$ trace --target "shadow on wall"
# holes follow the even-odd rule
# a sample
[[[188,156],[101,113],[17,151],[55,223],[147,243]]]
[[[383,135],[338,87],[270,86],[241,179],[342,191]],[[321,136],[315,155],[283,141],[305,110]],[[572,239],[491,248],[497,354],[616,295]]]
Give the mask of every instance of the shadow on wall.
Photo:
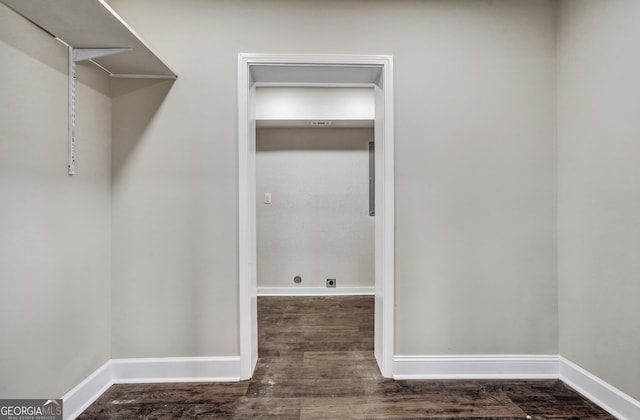
[[[374,133],[374,129],[352,128],[259,128],[258,132],[256,148],[257,152],[264,151],[282,151],[305,150],[328,151],[335,150],[350,151],[348,150],[359,151],[368,148],[368,141],[373,140]],[[355,136],[351,133],[369,131],[370,136],[364,136],[365,142],[363,143],[362,136]],[[284,132],[288,135],[278,135]]]
[[[113,182],[117,182],[120,175],[127,161],[131,157],[143,136],[168,94],[176,80],[140,79],[111,79],[111,95],[113,102],[113,139],[112,170]]]
[[[0,41],[14,48],[48,66],[62,73],[67,74],[68,70],[68,66],[67,47],[61,43],[44,31],[33,30],[34,25],[4,5],[0,3]],[[5,71],[11,69],[11,66],[3,66]],[[2,60],[10,61],[11,57],[3,57]]]

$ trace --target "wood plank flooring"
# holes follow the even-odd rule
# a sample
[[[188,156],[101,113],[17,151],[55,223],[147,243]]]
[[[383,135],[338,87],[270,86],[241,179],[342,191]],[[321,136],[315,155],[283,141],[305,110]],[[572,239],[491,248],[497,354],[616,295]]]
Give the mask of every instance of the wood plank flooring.
[[[373,298],[364,296],[345,297],[262,297],[258,298],[259,336],[259,360],[253,379],[237,383],[213,383],[114,385],[78,418],[86,419],[373,419],[615,419],[558,380],[499,380],[395,381],[381,377],[373,356]]]

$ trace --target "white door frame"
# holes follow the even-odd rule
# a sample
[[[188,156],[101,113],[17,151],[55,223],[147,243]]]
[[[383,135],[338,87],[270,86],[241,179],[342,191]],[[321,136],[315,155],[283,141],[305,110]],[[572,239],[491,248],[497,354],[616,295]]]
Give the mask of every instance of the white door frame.
[[[255,110],[254,99],[256,78],[255,73],[259,70],[272,70],[279,65],[290,74],[296,74],[296,68],[303,72],[288,80],[272,80],[285,85],[308,85],[368,83],[374,85],[376,114],[375,119],[375,210],[375,356],[383,376],[393,378],[394,338],[394,327],[395,219],[394,160],[393,58],[386,55],[326,55],[238,54],[238,157],[239,172],[238,185],[238,248],[240,355],[240,379],[249,379],[253,374],[258,359],[256,255],[256,217]]]

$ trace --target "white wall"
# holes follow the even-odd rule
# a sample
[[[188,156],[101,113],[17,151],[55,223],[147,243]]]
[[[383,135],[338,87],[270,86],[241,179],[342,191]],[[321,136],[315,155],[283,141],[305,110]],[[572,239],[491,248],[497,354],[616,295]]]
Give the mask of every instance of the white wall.
[[[558,347],[556,292],[556,1],[497,0],[446,0],[369,2],[365,10],[360,2],[232,1],[111,0],[115,7],[181,75],[169,95],[170,82],[117,81],[113,87],[113,248],[110,241],[109,149],[111,105],[104,75],[80,65],[78,135],[80,139],[77,177],[66,176],[66,48],[0,5],[0,197],[0,332],[0,397],[60,396],[110,357],[238,355],[237,272],[236,62],[238,52],[376,53],[393,54],[396,74],[397,354],[557,353]],[[638,207],[637,117],[639,61],[636,56],[638,7],[635,1],[561,0],[559,4],[558,60],[559,246],[560,353],[639,399],[637,351],[640,346],[637,301]]]
[[[560,353],[640,401],[640,282],[638,276],[640,265],[640,122],[638,115],[640,92],[640,29],[638,22],[640,3],[632,0],[608,1],[561,1],[559,12],[559,222]]]
[[[257,130],[256,144],[257,198],[257,287],[295,287],[293,277],[300,274],[303,287],[325,287],[327,278],[336,278],[338,287],[374,287],[374,217],[369,215],[369,157],[368,145],[373,139],[373,129],[293,128],[266,128]],[[264,204],[264,192],[272,193],[272,204]]]
[[[210,108],[198,104],[200,87],[193,93],[194,81],[187,75],[177,81],[156,81],[121,80],[113,82],[113,180],[112,187],[113,231],[113,357],[205,356],[214,354],[237,355],[237,332],[235,328],[237,313],[235,257],[237,248],[233,243],[236,232],[235,214],[229,207],[228,197],[234,195],[233,149],[230,144],[228,151],[217,137]],[[169,128],[162,123],[175,117],[186,120],[172,123]]]
[[[77,176],[67,176],[67,48],[4,6],[0,6],[0,155],[0,398],[59,398],[106,361],[110,352],[111,259],[110,206],[111,103],[107,78],[102,71],[82,65],[78,66],[77,115]]]
[[[255,95],[256,119],[261,120],[375,120],[374,94],[373,87],[324,87],[320,88],[308,87],[257,87]]]
[[[394,55],[396,120],[396,353],[408,355],[436,354],[557,353],[556,256],[556,104],[555,1],[497,0],[451,0],[363,2],[237,1],[112,0],[113,6],[179,74],[179,78],[160,106],[160,85],[140,87],[114,99],[114,155],[119,163],[114,163],[114,357],[167,355],[182,356],[238,354],[237,287],[237,54],[243,52],[347,53]],[[148,107],[161,107],[151,121],[146,115]]]

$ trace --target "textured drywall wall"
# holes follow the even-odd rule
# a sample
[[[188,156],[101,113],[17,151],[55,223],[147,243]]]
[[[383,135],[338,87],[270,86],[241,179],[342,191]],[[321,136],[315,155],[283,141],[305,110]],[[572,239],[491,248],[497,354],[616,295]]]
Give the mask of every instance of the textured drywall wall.
[[[640,147],[640,121],[637,116],[640,94],[640,56],[636,53],[640,47],[640,28],[637,23],[640,12],[640,2],[629,1],[564,1],[560,3],[558,46],[559,66],[559,291],[560,313],[560,354],[640,401],[640,315],[638,274],[640,269]]]
[[[291,128],[266,128],[257,130],[256,142],[257,238],[257,287],[295,287],[293,276],[300,275],[303,280],[300,287],[326,287],[326,278],[337,279],[337,287],[374,287],[374,217],[369,215],[369,142],[373,140],[373,129]],[[264,204],[264,193],[271,193],[271,204]]]
[[[4,6],[0,6],[0,155],[0,398],[59,398],[108,360],[110,351],[111,260],[110,215],[111,105],[107,75],[95,68],[78,64],[77,104],[77,176],[67,176],[67,48],[50,36]]]
[[[362,1],[176,1],[112,0],[112,5],[180,76],[165,98],[162,84],[131,89],[114,99],[114,250],[114,357],[225,355],[238,354],[237,179],[237,57],[240,52],[390,54],[394,56],[396,167],[396,354],[557,354],[556,209],[556,100],[555,1],[498,0]],[[149,107],[159,108],[151,119]]]

